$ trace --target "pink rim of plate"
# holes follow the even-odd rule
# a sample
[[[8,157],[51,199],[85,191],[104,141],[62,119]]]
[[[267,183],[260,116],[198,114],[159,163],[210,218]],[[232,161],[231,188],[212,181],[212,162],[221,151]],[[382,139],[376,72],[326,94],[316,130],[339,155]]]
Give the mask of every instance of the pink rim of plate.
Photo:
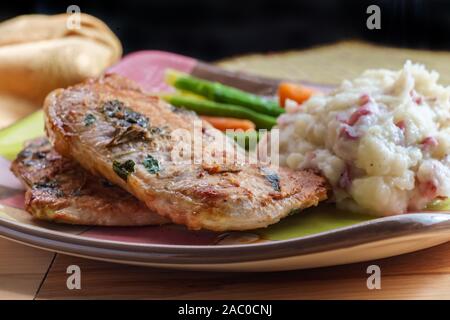
[[[108,69],[106,73],[116,73],[129,78],[139,83],[143,89],[150,92],[163,91],[169,90],[170,88],[164,81],[164,73],[167,68],[175,69],[189,74],[197,64],[197,60],[189,57],[167,52],[147,50],[149,51],[139,51],[127,55],[117,64]]]

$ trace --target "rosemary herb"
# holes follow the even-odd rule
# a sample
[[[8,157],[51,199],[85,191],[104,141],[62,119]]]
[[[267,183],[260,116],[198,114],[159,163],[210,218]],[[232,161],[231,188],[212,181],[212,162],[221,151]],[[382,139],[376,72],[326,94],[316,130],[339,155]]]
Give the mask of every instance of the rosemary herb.
[[[133,173],[135,171],[134,166],[135,168],[135,162],[132,160],[128,160],[122,163],[118,161],[113,161],[113,165],[112,166],[115,173],[121,178],[126,181],[127,181],[129,174]]]
[[[96,120],[95,116],[93,114],[87,113],[89,114],[86,114],[84,121],[85,126],[89,126],[93,124]]]
[[[152,156],[151,155],[147,155],[145,159],[143,161],[143,165],[149,173],[154,174],[160,171],[161,168],[160,167],[158,160],[156,159]]]
[[[280,183],[280,179],[277,173],[271,170],[266,168],[262,168],[261,170],[263,171],[265,177],[271,185],[274,190],[280,192],[281,190]]]

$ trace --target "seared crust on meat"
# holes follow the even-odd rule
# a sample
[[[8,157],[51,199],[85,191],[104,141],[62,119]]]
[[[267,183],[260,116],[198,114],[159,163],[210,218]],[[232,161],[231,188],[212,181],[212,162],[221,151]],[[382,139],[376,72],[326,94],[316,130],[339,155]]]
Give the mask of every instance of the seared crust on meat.
[[[211,138],[221,132],[204,123],[201,129],[202,150],[213,150],[199,163],[192,162],[184,163],[174,159],[173,150],[178,147],[172,138],[176,129],[184,129],[188,137],[194,130],[193,120],[199,120],[195,114],[183,112],[167,104],[157,97],[145,94],[132,81],[117,75],[107,75],[69,88],[56,90],[49,95],[45,102],[46,126],[47,134],[58,152],[77,161],[87,170],[103,177],[133,194],[155,212],[191,229],[207,229],[216,231],[253,229],[264,227],[277,222],[294,210],[316,205],[327,197],[327,184],[323,178],[310,171],[295,171],[285,168],[269,167],[257,164],[243,165],[236,163],[229,165],[219,165],[225,154]],[[231,140],[227,142],[233,149],[237,147]]]
[[[12,164],[11,169],[16,176],[20,179],[26,188],[25,205],[27,211],[35,217],[39,219],[71,224],[109,226],[119,226],[158,225],[169,221],[152,212],[142,203],[129,193],[113,185],[105,179],[93,176],[73,161],[63,157],[54,150],[46,138],[39,138],[29,142]]]

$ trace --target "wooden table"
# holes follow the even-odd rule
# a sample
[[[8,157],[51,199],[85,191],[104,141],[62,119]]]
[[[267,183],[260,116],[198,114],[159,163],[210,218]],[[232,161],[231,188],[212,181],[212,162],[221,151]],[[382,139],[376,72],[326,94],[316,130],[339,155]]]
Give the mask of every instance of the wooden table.
[[[450,299],[450,243],[410,254],[381,260],[342,266],[297,271],[247,274],[241,273],[215,273],[160,270],[92,261],[43,251],[0,239],[0,299],[108,298],[153,299],[376,299]],[[423,62],[444,73],[444,83],[450,83],[450,72],[446,72],[450,64],[450,55],[446,53],[378,48],[358,43],[342,43],[336,45],[298,52],[267,56],[253,55],[224,61],[220,64],[227,68],[245,70],[259,74],[310,80],[327,83],[334,83],[345,77],[351,77],[368,67],[399,67],[407,57]],[[368,290],[366,284],[367,276],[366,269],[372,263],[381,267],[381,290]],[[69,265],[78,265],[81,269],[81,290],[68,290],[66,286],[67,277],[66,270]]]
[[[341,266],[284,272],[258,273],[220,273],[173,271],[128,266],[94,261],[52,253],[30,248],[1,239],[0,244],[0,299],[47,299],[92,298],[159,299],[450,299],[450,243],[414,253],[376,261]],[[381,290],[368,290],[366,284],[367,279],[366,268],[373,263],[381,267]],[[81,290],[68,290],[66,284],[68,275],[66,271],[69,265],[78,265],[81,269]]]

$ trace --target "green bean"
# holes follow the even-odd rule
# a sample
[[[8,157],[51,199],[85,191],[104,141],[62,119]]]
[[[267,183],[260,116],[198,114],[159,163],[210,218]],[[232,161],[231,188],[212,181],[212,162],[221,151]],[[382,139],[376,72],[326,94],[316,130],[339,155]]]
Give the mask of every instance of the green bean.
[[[255,124],[258,129],[271,129],[276,123],[276,118],[268,115],[258,113],[250,109],[245,108],[245,107],[228,104],[218,103],[213,101],[200,99],[179,95],[162,95],[164,100],[177,107],[182,107],[196,112],[201,115],[227,117],[231,117],[250,120]]]
[[[270,115],[275,117],[285,112],[276,101],[256,95],[231,87],[222,84],[217,82],[212,82],[194,77],[189,75],[172,70],[166,70],[166,82],[171,85],[180,90],[186,90],[205,97],[213,101],[246,107],[256,112]]]

